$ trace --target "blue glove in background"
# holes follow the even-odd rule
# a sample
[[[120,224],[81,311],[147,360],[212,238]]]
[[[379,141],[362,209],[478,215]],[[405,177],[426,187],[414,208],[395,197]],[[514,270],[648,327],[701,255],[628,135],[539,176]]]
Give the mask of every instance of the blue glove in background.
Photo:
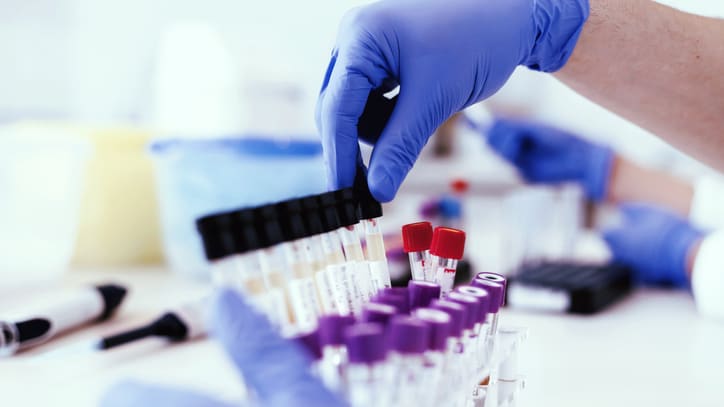
[[[662,285],[671,285],[685,288],[689,283],[687,268],[688,255],[692,247],[703,238],[704,234],[676,215],[660,208],[641,204],[629,204],[620,207],[624,220],[622,225],[605,231],[604,237],[613,254],[614,261],[627,265],[632,268],[638,281],[645,284]]]
[[[347,405],[344,401],[330,391],[314,376],[309,372],[310,360],[304,349],[294,342],[281,338],[265,317],[253,309],[235,293],[227,290],[221,293],[216,299],[214,305],[214,315],[211,328],[214,335],[221,343],[243,377],[248,388],[256,396],[254,405],[286,407],[284,406],[322,406],[337,407]],[[159,406],[227,407],[229,404],[209,397],[188,391],[127,382],[112,387],[100,403],[104,407]]]
[[[374,144],[368,175],[370,189],[375,198],[381,201],[391,200],[432,133],[452,114],[495,93],[507,80],[518,65],[548,72],[560,69],[570,56],[589,12],[588,0],[385,0],[355,9],[343,20],[317,103],[317,124],[322,137],[331,189],[352,186],[359,159],[359,139]],[[392,101],[381,94],[399,84],[400,94]]]
[[[516,167],[527,181],[535,183],[556,183],[574,181],[581,185],[590,199],[602,201],[606,196],[614,154],[610,148],[591,143],[562,130],[531,122],[501,118],[496,120],[489,130],[487,141],[492,149]]]

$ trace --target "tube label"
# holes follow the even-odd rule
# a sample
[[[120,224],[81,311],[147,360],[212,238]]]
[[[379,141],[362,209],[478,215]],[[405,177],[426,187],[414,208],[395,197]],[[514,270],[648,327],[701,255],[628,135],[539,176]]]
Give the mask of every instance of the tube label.
[[[335,314],[338,313],[337,304],[335,297],[335,293],[333,289],[326,269],[316,272],[315,277],[316,283],[320,298],[322,308],[325,313],[331,313]]]
[[[370,276],[372,284],[372,296],[378,292],[384,288],[391,288],[391,282],[387,262],[384,260],[379,260],[377,261],[370,261],[369,266]]]
[[[353,313],[362,306],[357,307],[358,296],[355,291],[354,277],[349,263],[329,265],[327,269],[327,273],[334,295],[337,305],[338,312],[343,315]]]
[[[357,316],[360,313],[363,305],[369,301],[372,295],[373,285],[371,277],[369,262],[365,261],[360,261],[358,262],[354,262],[351,266],[354,277],[353,279],[356,298],[355,307],[353,310]]]
[[[441,296],[446,297],[448,293],[452,291],[455,277],[456,269],[444,268],[437,268],[437,272],[435,276],[435,282],[440,285],[441,289]]]
[[[317,319],[319,312],[319,303],[317,299],[316,289],[314,282],[311,278],[299,278],[289,281],[288,286],[289,299],[292,307],[297,325],[300,331],[306,331],[316,328]]]

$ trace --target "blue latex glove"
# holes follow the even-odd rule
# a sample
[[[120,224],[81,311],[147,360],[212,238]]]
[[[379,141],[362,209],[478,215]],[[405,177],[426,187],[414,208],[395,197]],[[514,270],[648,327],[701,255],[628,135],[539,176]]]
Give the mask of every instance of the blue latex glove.
[[[687,222],[674,214],[656,207],[639,204],[629,204],[621,207],[623,225],[604,231],[604,237],[612,252],[614,260],[632,268],[639,282],[646,284],[669,285],[680,287],[688,286],[687,262],[690,251],[703,238],[703,233],[693,227]]]
[[[374,145],[368,176],[370,189],[375,198],[381,201],[391,200],[431,134],[452,114],[495,93],[507,80],[518,65],[548,72],[559,70],[570,56],[589,12],[588,0],[384,0],[351,11],[342,23],[317,103],[317,124],[321,134],[332,188],[352,186],[359,157],[358,138]],[[391,101],[381,94],[398,84],[400,95]]]
[[[497,119],[488,132],[488,143],[492,149],[516,167],[527,181],[535,183],[556,183],[574,181],[581,185],[589,198],[598,201],[605,199],[612,165],[614,160],[614,154],[610,148],[588,142],[562,130],[530,122],[507,119]]]
[[[344,401],[330,391],[314,376],[309,371],[310,359],[302,348],[297,344],[280,337],[265,317],[254,310],[232,291],[225,291],[218,296],[214,305],[215,312],[211,328],[215,336],[219,340],[242,375],[248,388],[256,397],[251,405],[274,406],[324,406],[337,407],[347,405]],[[113,386],[100,402],[103,407],[162,406],[222,407],[231,405],[201,394],[178,389],[164,388],[136,383],[126,382]]]

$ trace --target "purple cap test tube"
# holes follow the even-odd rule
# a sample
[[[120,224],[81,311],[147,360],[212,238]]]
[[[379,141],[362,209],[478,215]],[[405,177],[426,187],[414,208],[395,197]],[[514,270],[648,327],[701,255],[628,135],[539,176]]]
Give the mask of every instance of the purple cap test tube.
[[[389,350],[402,354],[422,354],[427,350],[428,344],[429,328],[424,322],[416,318],[402,315],[398,315],[393,318],[387,328],[387,344]]]
[[[372,302],[378,303],[385,304],[395,307],[398,313],[403,314],[409,313],[409,301],[407,297],[401,295],[390,293],[383,292],[372,299]]]
[[[477,298],[480,304],[479,313],[477,322],[481,323],[485,323],[487,314],[489,310],[491,298],[487,291],[483,289],[478,287],[468,286],[459,286],[454,291]]]
[[[483,289],[489,293],[491,299],[489,305],[489,313],[496,314],[499,310],[502,303],[504,289],[503,285],[483,278],[476,277],[471,283],[472,286],[477,287]]]
[[[318,330],[319,334],[319,341],[322,347],[329,346],[336,346],[344,344],[344,333],[346,328],[354,323],[354,317],[349,315],[327,315],[320,318]]]
[[[446,299],[461,305],[466,309],[466,317],[464,325],[465,329],[473,330],[478,320],[480,313],[480,302],[474,297],[456,292],[451,292]]]
[[[312,332],[295,337],[294,341],[302,347],[314,361],[322,359],[322,352],[320,344],[318,332],[313,330]]]
[[[464,307],[454,302],[445,300],[434,300],[431,305],[431,308],[443,311],[449,315],[451,319],[451,336],[459,338],[462,334],[464,327],[464,322],[466,318],[466,311]]]
[[[437,309],[429,308],[419,308],[414,311],[414,316],[425,323],[428,326],[429,332],[428,351],[444,352],[447,347],[447,339],[451,336],[452,326],[452,318],[445,312]]]
[[[501,299],[501,306],[503,306],[505,302],[505,294],[507,290],[507,278],[499,274],[490,272],[481,272],[476,275],[475,279],[481,279],[486,280],[500,284],[503,286],[503,293]]]
[[[386,294],[384,295],[390,294],[394,295],[401,296],[409,300],[409,291],[407,287],[388,287],[383,289],[380,294]]]
[[[348,359],[350,363],[361,364],[373,364],[384,361],[386,354],[386,347],[384,329],[382,325],[375,323],[360,323],[348,327],[345,332],[345,342],[348,354]]]
[[[363,322],[369,322],[378,323],[384,326],[388,324],[389,320],[397,314],[397,307],[387,304],[370,302],[364,305],[362,309],[361,320]]]
[[[427,307],[435,299],[440,299],[441,289],[440,284],[419,280],[410,280],[408,284],[409,300],[410,309],[414,310],[418,308]]]

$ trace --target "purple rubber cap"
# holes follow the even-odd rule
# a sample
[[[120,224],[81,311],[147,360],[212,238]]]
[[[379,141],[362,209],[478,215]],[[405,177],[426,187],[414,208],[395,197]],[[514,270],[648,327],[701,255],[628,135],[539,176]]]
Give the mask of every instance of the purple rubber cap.
[[[461,337],[464,327],[464,323],[466,316],[466,309],[461,305],[451,301],[445,300],[434,300],[431,305],[431,308],[443,311],[449,315],[451,319],[451,328],[450,332],[451,336],[457,337]]]
[[[501,284],[493,282],[487,279],[476,277],[471,283],[472,286],[480,288],[486,290],[490,296],[491,299],[489,305],[489,313],[497,313],[499,310],[502,303],[503,293],[504,288]]]
[[[319,336],[317,331],[313,331],[313,332],[301,335],[294,338],[294,341],[303,347],[312,358],[314,361],[322,359],[322,352],[319,340]]]
[[[428,327],[429,333],[428,349],[434,351],[445,351],[447,347],[447,339],[451,336],[452,322],[450,315],[443,311],[431,308],[420,308],[414,311],[414,316],[425,323]]]
[[[419,354],[424,353],[428,346],[429,338],[428,326],[422,321],[413,317],[402,315],[396,315],[390,322],[387,328],[387,341],[388,349],[403,354]]]
[[[397,313],[402,314],[409,314],[409,300],[405,297],[400,295],[389,293],[382,293],[373,298],[372,302],[390,305],[397,309]]]
[[[382,295],[383,294],[391,294],[395,295],[402,296],[409,300],[409,291],[407,287],[386,287],[381,290]]]
[[[472,296],[478,299],[480,303],[480,313],[478,316],[478,321],[476,322],[484,323],[486,319],[487,315],[489,311],[491,298],[487,291],[481,288],[472,286],[460,286],[455,289],[455,291],[463,294]]]
[[[501,306],[503,306],[505,302],[505,293],[507,289],[507,278],[500,274],[489,272],[481,272],[476,275],[476,279],[482,279],[494,282],[503,285],[503,294],[501,300]]]
[[[319,334],[319,342],[322,347],[332,345],[340,345],[344,344],[344,333],[346,328],[355,322],[354,317],[349,315],[325,315],[320,318],[318,330]]]
[[[435,283],[424,281],[410,280],[408,284],[409,300],[410,309],[414,310],[418,308],[427,307],[435,299],[439,299],[441,291],[440,285]]]
[[[477,298],[457,292],[452,291],[446,298],[448,300],[459,304],[467,309],[466,315],[465,326],[466,329],[473,329],[479,318],[480,313],[480,304]]]
[[[345,344],[347,349],[349,362],[359,364],[372,364],[380,362],[384,360],[386,356],[386,340],[383,325],[376,323],[360,323],[348,327],[345,331]]]
[[[388,325],[389,320],[397,314],[397,307],[387,304],[370,302],[364,305],[362,310],[361,319],[362,322],[370,322],[382,324],[384,326]]]

